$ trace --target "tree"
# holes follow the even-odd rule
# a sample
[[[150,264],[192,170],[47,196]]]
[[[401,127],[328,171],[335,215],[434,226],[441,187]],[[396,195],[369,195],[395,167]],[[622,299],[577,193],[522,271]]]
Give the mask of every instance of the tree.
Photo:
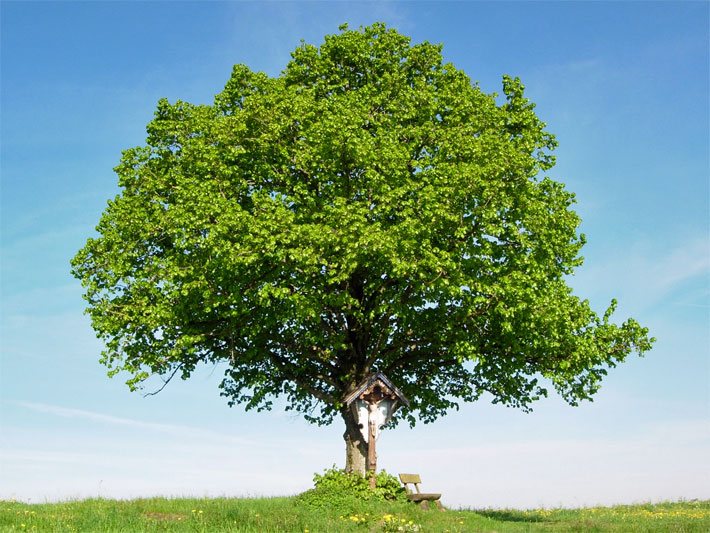
[[[220,394],[247,409],[268,409],[279,395],[311,422],[328,425],[339,414],[345,423],[347,469],[363,471],[366,452],[353,416],[341,401],[370,371],[384,371],[412,402],[396,418],[428,422],[488,392],[493,401],[527,410],[553,386],[570,405],[592,398],[608,368],[652,346],[647,330],[631,318],[619,325],[609,322],[615,303],[599,318],[587,302],[573,295],[565,280],[582,262],[574,195],[543,174],[553,166],[556,141],[536,115],[519,79],[503,76],[503,98],[482,92],[463,72],[442,60],[441,47],[426,42],[412,46],[409,38],[379,24],[353,31],[343,27],[318,47],[302,43],[281,75],[273,78],[238,64],[211,106],[161,100],[147,130],[147,146],[125,150],[116,171],[122,191],[105,209],[97,231],[73,260],[73,274],[83,281],[93,327],[105,342],[102,360],[113,374],[127,372],[132,390],[153,375],[188,378],[199,363],[224,364],[226,371]]]

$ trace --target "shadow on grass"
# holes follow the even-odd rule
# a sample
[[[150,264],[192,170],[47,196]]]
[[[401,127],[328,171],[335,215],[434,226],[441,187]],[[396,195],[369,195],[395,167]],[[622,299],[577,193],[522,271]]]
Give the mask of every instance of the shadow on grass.
[[[547,520],[542,517],[513,510],[477,510],[476,513],[482,516],[499,521],[510,522],[520,522],[537,523],[546,522]]]

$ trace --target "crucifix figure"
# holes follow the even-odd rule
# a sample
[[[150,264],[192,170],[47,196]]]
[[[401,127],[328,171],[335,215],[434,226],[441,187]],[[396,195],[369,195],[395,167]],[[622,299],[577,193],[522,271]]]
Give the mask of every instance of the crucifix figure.
[[[381,373],[371,375],[345,398],[345,403],[356,412],[361,434],[368,446],[367,465],[367,471],[371,473],[370,485],[373,489],[376,483],[375,476],[377,463],[376,442],[381,429],[391,418],[401,402],[409,406],[408,401],[398,389]]]

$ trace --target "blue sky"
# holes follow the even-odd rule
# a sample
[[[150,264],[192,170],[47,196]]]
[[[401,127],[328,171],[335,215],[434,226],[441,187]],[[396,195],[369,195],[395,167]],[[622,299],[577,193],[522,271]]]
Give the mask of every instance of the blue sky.
[[[564,506],[687,498],[710,498],[710,292],[708,3],[387,2],[253,2],[1,2],[1,152],[0,497],[37,501],[96,496],[112,497],[288,494],[307,489],[313,473],[344,461],[341,426],[314,427],[279,408],[268,414],[228,408],[216,391],[221,372],[205,367],[187,382],[173,382],[159,395],[145,398],[128,390],[119,376],[110,380],[98,362],[100,347],[84,314],[81,286],[69,275],[69,260],[91,234],[108,199],[118,192],[113,169],[123,149],[144,143],[146,125],[160,97],[207,104],[224,85],[235,62],[277,76],[301,39],[316,44],[346,21],[352,28],[381,20],[419,41],[443,42],[445,56],[489,92],[499,91],[502,74],[520,75],[539,114],[558,139],[557,166],[549,173],[576,193],[588,243],[583,251],[586,261],[569,283],[601,313],[613,296],[619,298],[618,320],[633,315],[659,339],[645,359],[634,358],[611,372],[595,401],[572,409],[555,396],[539,403],[530,415],[490,404],[485,398],[431,425],[385,431],[378,442],[379,464],[389,471],[420,471],[428,489],[443,492],[445,505],[478,507]]]

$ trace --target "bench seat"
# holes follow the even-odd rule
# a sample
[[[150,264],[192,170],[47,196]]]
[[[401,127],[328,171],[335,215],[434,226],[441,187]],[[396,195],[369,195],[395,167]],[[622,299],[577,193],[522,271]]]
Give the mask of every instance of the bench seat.
[[[422,493],[419,486],[421,482],[420,474],[399,474],[400,481],[402,482],[407,492],[408,499],[413,502],[418,503],[422,507],[428,509],[428,502],[433,501],[439,510],[445,510],[440,502],[441,494],[437,493]],[[413,485],[416,491],[416,493],[410,489],[410,485]]]

